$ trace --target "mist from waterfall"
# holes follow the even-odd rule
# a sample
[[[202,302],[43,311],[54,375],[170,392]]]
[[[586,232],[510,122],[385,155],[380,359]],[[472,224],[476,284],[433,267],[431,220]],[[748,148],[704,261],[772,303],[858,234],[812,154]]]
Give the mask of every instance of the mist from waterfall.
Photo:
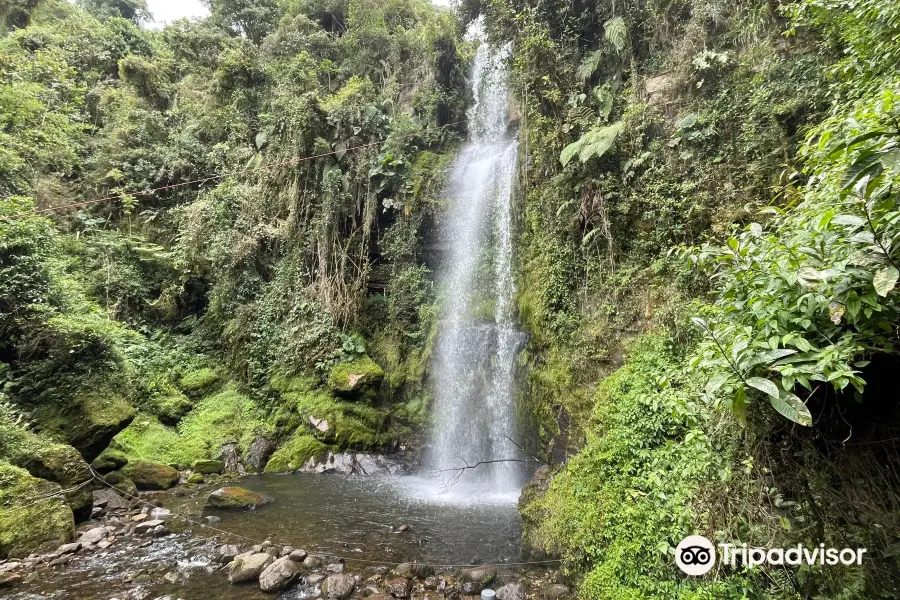
[[[470,28],[469,35],[482,40],[474,60],[471,80],[473,103],[467,114],[470,138],[454,162],[445,197],[447,211],[442,231],[447,249],[438,277],[443,300],[440,330],[432,365],[435,422],[426,459],[441,484],[457,493],[471,493],[473,487],[486,494],[516,496],[524,479],[521,463],[495,462],[460,471],[446,470],[498,459],[524,458],[512,440],[517,440],[516,415],[513,397],[513,375],[516,357],[525,336],[515,326],[514,287],[512,272],[511,205],[518,149],[516,135],[508,133],[509,111],[508,69],[509,47],[493,48],[485,42],[478,21]]]

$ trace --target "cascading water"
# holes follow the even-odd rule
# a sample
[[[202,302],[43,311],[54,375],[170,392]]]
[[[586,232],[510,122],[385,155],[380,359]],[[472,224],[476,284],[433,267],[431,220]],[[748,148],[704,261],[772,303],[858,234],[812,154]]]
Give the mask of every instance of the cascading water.
[[[517,137],[508,133],[509,88],[507,67],[509,48],[494,49],[485,42],[477,21],[468,34],[482,40],[474,60],[471,83],[474,101],[467,114],[470,139],[454,162],[446,194],[448,212],[443,232],[448,248],[439,278],[444,299],[441,327],[433,362],[435,426],[427,461],[440,474],[441,484],[455,492],[470,493],[473,486],[495,495],[516,496],[523,482],[521,463],[489,461],[523,457],[513,440],[517,440],[512,374],[523,337],[514,324],[511,225],[511,201],[517,155]],[[462,472],[451,469],[485,463]]]

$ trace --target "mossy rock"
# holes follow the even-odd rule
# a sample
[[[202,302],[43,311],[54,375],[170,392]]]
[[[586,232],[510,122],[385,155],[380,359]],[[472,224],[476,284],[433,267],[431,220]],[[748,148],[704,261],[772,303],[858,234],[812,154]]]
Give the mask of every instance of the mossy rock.
[[[86,461],[91,461],[106,449],[115,435],[124,429],[132,421],[136,414],[134,408],[116,391],[101,387],[90,391],[82,391],[69,401],[42,405],[34,412],[34,419],[40,428],[65,440],[79,451]]]
[[[179,478],[179,471],[167,465],[140,461],[131,461],[120,471],[122,475],[132,480],[136,486],[138,490],[165,490],[175,486],[178,482]]]
[[[283,472],[292,471],[300,468],[311,458],[317,458],[328,451],[328,446],[309,435],[296,435],[276,450],[269,460],[265,467],[265,472]]]
[[[182,375],[178,382],[179,387],[186,393],[192,396],[199,396],[214,389],[221,379],[220,375],[213,369],[209,368],[201,368]]]
[[[105,475],[104,480],[119,491],[123,492],[124,494],[133,496],[137,495],[138,490],[134,482],[125,476],[121,472],[115,471]]]
[[[74,447],[58,442],[11,424],[3,423],[0,427],[0,458],[29,472],[32,476],[59,484],[64,490],[79,486],[92,478],[90,468],[80,454]],[[85,486],[66,494],[65,498],[74,512],[76,520],[81,521],[89,518],[92,505],[92,492],[90,486]]]
[[[377,387],[384,377],[384,370],[368,356],[363,356],[353,360],[338,363],[331,368],[327,382],[330,389],[343,396],[352,396],[362,394]]]
[[[120,451],[113,449],[107,449],[91,463],[93,469],[102,474],[108,473],[121,469],[129,462],[127,456]]]
[[[237,487],[225,487],[214,491],[208,497],[204,508],[211,509],[242,510],[249,510],[266,504],[272,501],[270,498],[243,488]]]
[[[190,475],[187,480],[187,483],[192,484],[201,484],[205,482],[205,478],[202,474],[195,472]]]
[[[225,467],[225,463],[217,460],[200,460],[194,462],[191,467],[194,472],[207,475],[212,474],[218,474],[222,473]]]
[[[58,545],[71,540],[74,534],[74,520],[72,510],[61,497],[51,497],[35,503],[36,498],[62,490],[59,485],[32,476],[25,470],[0,460],[0,559],[12,556],[20,557],[43,545]]]
[[[175,425],[179,422],[192,410],[194,403],[188,397],[181,393],[175,393],[154,400],[151,404],[150,411],[154,413],[163,424],[170,425]]]

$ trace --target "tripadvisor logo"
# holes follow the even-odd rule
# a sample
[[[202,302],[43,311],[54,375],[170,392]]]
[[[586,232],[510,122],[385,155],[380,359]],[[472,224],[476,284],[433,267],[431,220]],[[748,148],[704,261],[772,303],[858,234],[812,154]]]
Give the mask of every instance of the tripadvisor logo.
[[[760,565],[785,565],[798,566],[802,564],[813,565],[860,565],[867,549],[846,549],[826,548],[824,544],[810,548],[799,544],[793,547],[768,549],[748,546],[744,544],[720,543],[718,547],[721,555],[720,564],[734,566],[741,564],[750,569]],[[706,537],[692,534],[681,541],[676,548],[675,559],[677,566],[685,573],[692,576],[703,575],[710,571],[716,563],[717,555],[716,549]]]
[[[691,535],[681,541],[676,548],[675,557],[676,563],[681,570],[690,576],[697,576],[705,574],[714,567],[716,559],[716,554],[714,546],[707,538],[697,535]]]

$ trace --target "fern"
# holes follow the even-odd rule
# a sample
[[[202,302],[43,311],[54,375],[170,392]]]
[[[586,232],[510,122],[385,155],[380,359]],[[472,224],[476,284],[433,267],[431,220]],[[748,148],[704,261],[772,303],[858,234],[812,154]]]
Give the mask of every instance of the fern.
[[[615,47],[620,54],[626,47],[628,39],[628,30],[623,17],[614,17],[604,23],[604,33],[605,39]]]
[[[564,148],[560,156],[560,160],[564,167],[577,154],[581,163],[585,163],[594,156],[600,157],[611,147],[623,128],[622,120],[611,125],[604,127],[595,127],[583,135],[580,139]]]
[[[584,58],[576,71],[576,75],[581,82],[584,82],[591,78],[599,65],[602,55],[602,50],[598,49],[584,57]]]

